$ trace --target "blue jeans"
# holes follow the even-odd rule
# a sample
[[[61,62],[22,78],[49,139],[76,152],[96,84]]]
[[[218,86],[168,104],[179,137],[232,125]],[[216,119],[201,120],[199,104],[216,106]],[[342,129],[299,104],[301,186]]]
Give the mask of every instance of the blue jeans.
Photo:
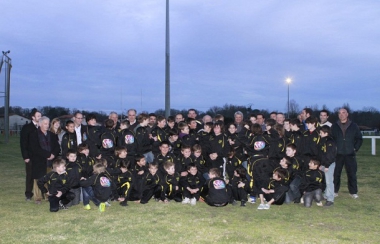
[[[83,205],[85,205],[89,204],[90,200],[97,206],[101,203],[100,202],[97,198],[95,198],[92,186],[88,186],[90,187],[82,187],[83,199]]]
[[[153,151],[151,151],[146,153],[144,154],[143,154],[145,158],[147,163],[152,163],[154,160],[154,156],[152,152]]]
[[[335,162],[329,166],[327,173],[326,171],[325,173],[326,187],[325,191],[325,195],[328,201],[334,202],[334,176],[335,166]],[[324,172],[324,167],[323,170]]]
[[[301,196],[299,189],[299,187],[301,183],[301,177],[297,175],[290,184],[289,187],[289,189],[286,195],[285,203],[289,203],[293,202],[296,198],[300,198]]]

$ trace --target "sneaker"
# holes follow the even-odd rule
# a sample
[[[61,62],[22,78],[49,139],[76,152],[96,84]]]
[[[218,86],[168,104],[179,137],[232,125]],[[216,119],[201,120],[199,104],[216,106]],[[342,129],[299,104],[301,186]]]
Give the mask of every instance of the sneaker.
[[[32,199],[27,197],[25,198],[26,202],[30,202],[31,200]]]
[[[191,200],[190,198],[190,204],[193,206],[195,206],[197,201],[196,198],[192,198]]]
[[[267,210],[270,209],[270,204],[265,204],[263,209]]]
[[[294,203],[299,204],[301,202],[301,198],[297,197],[299,198],[295,198],[294,201]]]
[[[111,205],[108,201],[104,203],[106,207],[110,207]]]
[[[302,196],[300,199],[300,203],[303,204],[304,204],[304,200]]]
[[[241,201],[241,205],[239,206],[244,207],[246,206],[246,202],[245,201]]]
[[[250,196],[249,201],[250,203],[255,204],[256,202],[256,197],[254,196]]]
[[[62,210],[68,210],[68,207],[64,205],[60,200],[59,203],[59,209]]]
[[[265,209],[265,205],[267,204],[260,204],[257,209],[260,210]]]
[[[320,202],[316,202],[316,205],[320,207],[324,205],[323,204],[321,200]]]
[[[127,201],[124,201],[120,202],[120,205],[123,206],[128,206]]]
[[[106,204],[104,203],[100,203],[99,206],[99,210],[100,212],[104,212],[105,210]]]
[[[330,207],[334,205],[334,202],[330,201],[326,201],[325,205],[324,206],[326,207]]]
[[[91,206],[88,204],[84,206],[84,209],[87,210],[91,210]]]
[[[182,204],[189,204],[190,203],[190,199],[186,197],[186,198],[183,199]]]
[[[334,193],[334,197],[338,197],[338,193]]]
[[[350,194],[351,197],[355,199],[357,199],[359,197],[358,194]]]

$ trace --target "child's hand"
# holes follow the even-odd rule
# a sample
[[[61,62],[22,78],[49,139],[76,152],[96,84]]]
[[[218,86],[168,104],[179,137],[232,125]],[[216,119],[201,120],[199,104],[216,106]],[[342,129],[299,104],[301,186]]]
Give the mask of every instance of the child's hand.
[[[57,191],[56,197],[61,197],[62,196],[62,192],[61,191]]]
[[[86,178],[82,177],[81,176],[80,180],[86,180]]]
[[[226,184],[229,184],[229,179],[225,179]]]
[[[102,155],[100,153],[100,155],[95,158],[97,159],[101,159]]]
[[[188,174],[188,172],[186,171],[182,172],[181,171],[181,176],[187,176]]]
[[[158,140],[157,137],[153,137],[153,140],[156,141]]]
[[[242,182],[241,181],[238,185],[239,188],[243,188],[245,185],[246,184]]]
[[[180,188],[177,186],[174,188],[177,190]]]
[[[138,172],[138,175],[141,175],[145,172],[142,170]]]
[[[120,169],[122,172],[123,173],[127,172],[127,168],[121,167]]]

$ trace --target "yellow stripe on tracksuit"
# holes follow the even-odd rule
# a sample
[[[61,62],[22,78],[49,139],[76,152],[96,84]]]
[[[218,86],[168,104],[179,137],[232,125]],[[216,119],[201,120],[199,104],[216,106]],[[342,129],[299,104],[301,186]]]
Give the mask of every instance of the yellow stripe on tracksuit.
[[[126,197],[127,195],[127,194],[130,188],[130,182],[127,182],[123,184],[122,183],[121,188],[122,188],[126,186],[126,190],[124,194],[125,194]]]

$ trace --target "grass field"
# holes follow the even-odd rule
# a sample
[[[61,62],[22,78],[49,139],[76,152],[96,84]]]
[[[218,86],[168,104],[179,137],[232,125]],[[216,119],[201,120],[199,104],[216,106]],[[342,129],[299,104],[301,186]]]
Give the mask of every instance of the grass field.
[[[380,183],[379,179],[380,165],[380,156],[371,156],[370,140],[366,138],[358,155],[359,171],[358,169],[359,199],[354,200],[349,196],[346,185],[346,178],[343,177],[342,188],[333,208],[318,207],[314,205],[309,210],[298,204],[272,206],[270,210],[257,210],[257,204],[250,204],[243,208],[239,206],[228,206],[221,208],[210,207],[203,203],[199,203],[195,206],[185,205],[172,202],[168,204],[153,202],[143,205],[131,202],[128,207],[122,207],[115,203],[102,214],[92,205],[93,209],[89,211],[84,210],[82,205],[75,206],[66,211],[60,211],[56,213],[50,213],[47,201],[38,206],[32,202],[26,202],[24,198],[24,167],[19,148],[19,137],[11,137],[9,144],[4,144],[4,138],[0,136],[0,163],[1,167],[0,176],[0,243],[162,243],[380,243],[380,230],[379,226],[380,214]],[[379,144],[376,151],[380,154]]]

